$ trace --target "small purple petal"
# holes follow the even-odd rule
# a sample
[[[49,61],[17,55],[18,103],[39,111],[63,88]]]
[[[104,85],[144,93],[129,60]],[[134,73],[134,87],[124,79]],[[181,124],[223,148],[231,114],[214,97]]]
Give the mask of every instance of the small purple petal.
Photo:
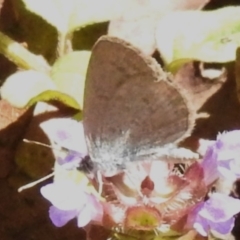
[[[95,196],[91,195],[89,195],[88,202],[89,206],[91,206],[91,219],[95,221],[100,222],[102,221],[103,213],[103,205],[97,200]]]
[[[79,122],[73,119],[69,118],[54,118],[42,123],[41,124],[41,125],[43,129],[50,138],[53,141],[57,143],[57,144],[70,150],[74,150],[82,153],[87,154],[87,148],[84,135],[84,131],[82,122]]]
[[[188,216],[188,225],[193,225],[194,227],[201,235],[206,236],[210,229],[215,231],[221,234],[225,234],[229,233],[232,229],[234,225],[234,215],[240,212],[240,200],[233,198],[223,194],[217,193],[213,193],[209,199],[203,204],[198,205]]]
[[[67,156],[64,158],[59,158],[57,161],[59,162],[57,163],[61,165],[65,164],[70,163],[76,162],[74,161],[80,162],[84,155],[81,153],[80,153],[73,151],[68,151]]]
[[[223,222],[227,221],[233,216],[239,212],[240,212],[240,200],[236,199],[233,198],[223,194],[217,193],[213,193],[209,199],[205,202],[204,207],[200,210],[199,215],[213,222]]]
[[[51,220],[55,226],[60,227],[64,226],[69,221],[77,216],[78,212],[77,210],[65,211],[59,209],[53,206],[51,206],[49,210],[49,215]]]
[[[232,218],[231,218],[227,221],[223,222],[219,222],[215,223],[215,222],[210,223],[212,229],[213,229],[217,232],[224,235],[229,233],[233,229],[235,220],[233,216]]]
[[[81,210],[78,217],[78,226],[81,227],[85,226],[92,220],[96,222],[101,223],[102,222],[103,212],[103,208],[102,204],[98,201],[94,195],[88,195],[88,199],[85,205]]]
[[[193,226],[197,231],[197,232],[203,236],[207,236],[210,229],[210,227],[207,221],[203,218],[199,216],[196,217],[198,218],[196,218],[194,223]]]
[[[238,147],[240,150],[240,130],[232,130],[234,131],[225,132],[221,134],[218,134],[216,142],[216,146],[217,148],[222,150],[225,149],[236,150]]]
[[[86,155],[86,154],[81,153],[71,150],[70,150],[64,158],[61,157],[57,158],[57,163],[62,166],[67,170],[70,170],[75,169],[79,166],[83,159]]]
[[[201,165],[204,171],[204,181],[207,186],[211,184],[219,177],[219,173],[217,169],[218,164],[217,161],[216,156],[215,158],[214,153],[212,147],[210,147],[207,151],[204,157],[202,163],[201,161]]]
[[[88,201],[85,205],[81,210],[78,215],[78,227],[83,227],[87,225],[91,220],[96,221],[99,223],[103,222],[102,221],[103,213],[103,208],[102,204],[98,201],[97,200],[95,196],[91,195],[88,196]]]
[[[61,128],[60,127],[58,131],[56,131],[56,135],[55,141],[61,146],[67,148],[67,149],[76,151],[86,155],[87,153],[87,149],[83,127],[83,126],[82,122],[79,122],[72,119],[66,119]]]
[[[232,160],[230,158],[229,160],[221,161],[218,162],[218,166],[221,167],[228,169],[230,169],[230,165]]]
[[[212,230],[214,230],[219,233],[224,235],[230,233],[234,225],[234,221],[235,221],[233,217],[227,221],[223,222],[212,222],[209,220],[207,220],[199,216],[198,216],[193,226],[197,231],[197,232],[203,236],[207,236],[209,231]]]
[[[67,181],[61,181],[63,182],[56,183],[52,183],[42,187],[40,191],[44,198],[48,199],[53,205],[62,210],[69,210],[82,208],[86,202],[87,200],[87,194],[77,185]]]
[[[236,178],[240,177],[240,167],[238,163],[240,147],[240,130],[232,131],[217,135],[217,139],[214,144],[210,145],[206,153],[202,162],[202,165],[204,169],[205,175],[204,179],[207,184],[211,183],[219,177],[227,180],[232,182],[236,180]],[[215,168],[215,173],[214,171]]]
[[[103,213],[103,209],[102,205],[94,195],[85,192],[79,185],[72,182],[64,180],[65,181],[59,181],[45,186],[41,188],[41,192],[44,197],[50,201],[54,205],[50,209],[49,213],[52,221],[56,226],[62,226],[66,224],[70,220],[77,217],[78,221],[78,226],[83,227],[87,225],[91,220],[101,222]]]
[[[61,142],[69,138],[69,134],[67,132],[63,131],[59,131],[56,133],[56,137],[59,142]]]
[[[91,210],[92,206],[90,205],[88,205],[86,204],[79,214],[78,217],[78,227],[83,227],[87,225],[91,220]]]

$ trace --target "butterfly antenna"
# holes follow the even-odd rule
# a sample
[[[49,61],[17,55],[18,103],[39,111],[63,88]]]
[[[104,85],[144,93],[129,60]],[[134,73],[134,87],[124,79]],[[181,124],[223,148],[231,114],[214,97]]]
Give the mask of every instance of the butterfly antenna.
[[[30,143],[30,144],[34,144],[46,147],[51,149],[55,149],[59,151],[63,150],[62,149],[57,147],[55,147],[51,145],[46,144],[39,142],[26,139],[23,139],[23,142]]]
[[[33,182],[27,184],[19,188],[18,187],[18,192],[22,192],[22,191],[32,187],[38,184],[39,183],[44,181],[54,176],[55,173],[53,171],[52,173],[40,179]]]

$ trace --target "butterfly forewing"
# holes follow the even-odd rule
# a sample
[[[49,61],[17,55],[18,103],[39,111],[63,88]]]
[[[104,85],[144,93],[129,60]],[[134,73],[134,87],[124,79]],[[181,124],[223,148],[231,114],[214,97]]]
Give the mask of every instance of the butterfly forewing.
[[[168,143],[175,142],[183,137],[189,132],[191,117],[188,109],[187,102],[180,92],[178,88],[168,81],[166,72],[165,74],[159,64],[152,58],[144,55],[137,49],[122,40],[112,37],[106,36],[99,39],[93,49],[87,73],[85,88],[83,120],[85,134],[91,159],[98,164],[102,171],[106,171],[110,167],[117,168],[123,166],[125,163],[139,159],[139,152],[143,152],[145,155],[152,154],[158,148]]]

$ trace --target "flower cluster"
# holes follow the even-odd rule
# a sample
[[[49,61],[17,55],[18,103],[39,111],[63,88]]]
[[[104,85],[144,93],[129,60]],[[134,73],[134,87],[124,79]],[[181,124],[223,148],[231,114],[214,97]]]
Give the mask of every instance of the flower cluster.
[[[42,195],[52,203],[49,212],[52,223],[60,228],[72,219],[77,218],[78,227],[84,227],[91,236],[94,226],[106,230],[109,235],[114,234],[110,230],[114,230],[120,240],[122,235],[130,233],[134,235],[155,233],[159,236],[164,236],[178,237],[194,230],[195,234],[193,238],[186,237],[186,239],[194,239],[197,233],[204,237],[211,236],[225,238],[234,227],[235,215],[240,212],[240,200],[229,196],[233,185],[240,175],[240,131],[226,132],[218,135],[216,141],[210,141],[202,158],[184,165],[184,169],[179,169],[182,165],[170,164],[163,158],[158,161],[133,163],[129,166],[128,170],[111,177],[101,176],[101,179],[89,179],[82,172],[78,171],[78,166],[86,155],[86,146],[82,146],[82,151],[63,143],[67,139],[75,143],[80,142],[85,145],[83,131],[73,131],[68,136],[63,129],[57,131],[55,141],[64,147],[71,148],[65,158],[57,158],[54,182],[41,188]],[[82,129],[82,123],[70,120],[73,129]],[[96,239],[107,239],[104,237],[96,236]]]

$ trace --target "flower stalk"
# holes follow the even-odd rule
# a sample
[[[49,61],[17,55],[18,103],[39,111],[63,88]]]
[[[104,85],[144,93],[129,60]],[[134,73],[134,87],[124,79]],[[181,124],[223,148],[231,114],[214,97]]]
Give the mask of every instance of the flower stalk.
[[[28,51],[27,49],[17,42],[13,40],[6,35],[4,33],[0,32],[0,53],[1,53],[7,58],[14,63],[21,69],[30,70],[28,69],[34,70],[45,73],[49,73],[50,69],[50,67],[43,57],[41,56],[37,56],[34,54]]]

